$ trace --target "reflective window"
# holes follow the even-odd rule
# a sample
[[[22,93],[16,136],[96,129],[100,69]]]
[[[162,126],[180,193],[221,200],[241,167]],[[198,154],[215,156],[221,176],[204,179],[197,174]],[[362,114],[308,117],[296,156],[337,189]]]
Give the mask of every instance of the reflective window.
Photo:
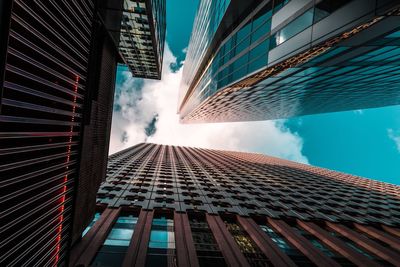
[[[345,244],[353,249],[359,253],[376,262],[385,266],[392,266],[387,262],[374,254],[366,250],[356,243],[348,238],[333,230],[329,228],[326,228],[326,229],[331,235],[336,237],[340,239],[345,242]]]
[[[248,72],[251,73],[254,71],[258,70],[263,67],[267,65],[268,58],[269,44],[269,39],[266,39],[250,51],[249,56],[249,67]]]
[[[265,232],[280,249],[291,258],[296,265],[301,266],[315,266],[307,257],[294,246],[289,243],[288,240],[270,226],[265,224],[261,225],[260,224],[261,229]]]
[[[281,44],[296,35],[312,25],[313,21],[313,9],[310,9],[295,19],[287,25],[277,32],[271,37],[271,48],[273,48]]]
[[[96,212],[92,221],[90,223],[85,229],[82,234],[82,237],[89,231],[96,221],[100,218],[101,214],[102,213],[98,212],[97,213]]]
[[[98,253],[90,266],[114,267],[121,266],[122,264],[127,250],[134,231],[134,228],[137,222],[137,217],[130,215],[125,216],[120,216],[117,220],[107,237],[103,245],[100,249]]]
[[[276,13],[278,11],[284,6],[291,1],[289,0],[275,0],[274,3],[274,13]]]
[[[155,216],[152,222],[152,226],[151,230],[146,262],[146,267],[154,267],[171,266],[167,264],[175,261],[175,244],[174,227],[174,223],[172,217],[160,216]]]
[[[327,256],[338,262],[341,266],[350,267],[356,266],[351,262],[341,255],[332,250],[316,237],[298,226],[294,226],[293,228],[296,232],[304,237],[316,248],[322,252]]]

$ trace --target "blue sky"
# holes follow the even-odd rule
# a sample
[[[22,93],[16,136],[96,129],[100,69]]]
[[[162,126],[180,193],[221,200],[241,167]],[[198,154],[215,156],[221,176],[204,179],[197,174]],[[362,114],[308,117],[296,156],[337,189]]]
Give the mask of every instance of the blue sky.
[[[172,71],[163,74],[166,81],[159,83],[150,81],[144,82],[140,80],[131,78],[124,68],[120,68],[118,74],[115,106],[114,111],[112,137],[111,143],[129,145],[144,141],[200,146],[212,146],[216,148],[245,150],[274,155],[314,165],[396,184],[400,184],[400,106],[396,106],[374,109],[312,115],[276,121],[205,125],[200,131],[198,126],[186,126],[175,124],[171,126],[177,119],[175,112],[176,106],[171,107],[173,101],[176,96],[175,92],[179,89],[179,69],[185,57],[184,50],[188,45],[198,1],[194,0],[167,0],[167,43],[171,53],[164,58],[171,67]],[[222,139],[215,141],[213,135],[220,135],[222,131],[227,132],[222,135],[229,139],[229,144],[220,144]],[[251,129],[260,129],[261,134],[253,133]],[[245,141],[249,138],[259,140],[255,142]],[[160,86],[171,88],[169,92]],[[114,151],[125,147],[119,146]],[[174,140],[171,135],[177,136]]]

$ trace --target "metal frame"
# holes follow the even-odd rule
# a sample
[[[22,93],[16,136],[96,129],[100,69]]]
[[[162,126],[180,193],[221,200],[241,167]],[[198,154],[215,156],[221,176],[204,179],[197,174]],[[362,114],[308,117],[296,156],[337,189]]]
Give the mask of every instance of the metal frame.
[[[3,92],[3,86],[5,71],[6,62],[6,58],[8,47],[9,32],[11,20],[11,15],[13,0],[1,0],[0,3],[0,40],[2,40],[0,43],[0,115],[1,113],[2,100]]]

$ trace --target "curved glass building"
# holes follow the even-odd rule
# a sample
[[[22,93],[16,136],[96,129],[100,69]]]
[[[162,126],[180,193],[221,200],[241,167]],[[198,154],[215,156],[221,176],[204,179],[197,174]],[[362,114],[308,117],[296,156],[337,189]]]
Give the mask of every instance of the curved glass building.
[[[386,0],[371,1],[367,0],[338,1],[326,0],[284,0],[246,1],[208,0],[200,3],[194,25],[183,73],[178,109],[182,123],[262,120],[282,118],[310,114],[395,105],[400,103],[399,85],[400,81],[400,31],[399,2]]]

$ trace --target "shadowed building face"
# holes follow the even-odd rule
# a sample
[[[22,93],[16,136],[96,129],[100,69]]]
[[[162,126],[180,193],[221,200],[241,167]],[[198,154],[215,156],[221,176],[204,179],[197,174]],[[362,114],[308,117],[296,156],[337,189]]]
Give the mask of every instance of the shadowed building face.
[[[178,110],[183,123],[267,120],[310,114],[377,107],[399,104],[400,63],[400,28],[399,5],[397,1],[333,1],[329,0],[317,1],[278,1],[228,1],[216,0],[200,2],[184,67]]]
[[[399,264],[400,188],[397,186],[311,166],[257,154],[149,144],[140,144],[109,156],[107,182],[102,184],[97,199],[98,211],[102,213],[72,253],[72,264],[105,264],[112,259],[116,264],[110,266],[221,266],[370,266]],[[135,223],[128,226],[120,224],[129,216],[136,218]]]

